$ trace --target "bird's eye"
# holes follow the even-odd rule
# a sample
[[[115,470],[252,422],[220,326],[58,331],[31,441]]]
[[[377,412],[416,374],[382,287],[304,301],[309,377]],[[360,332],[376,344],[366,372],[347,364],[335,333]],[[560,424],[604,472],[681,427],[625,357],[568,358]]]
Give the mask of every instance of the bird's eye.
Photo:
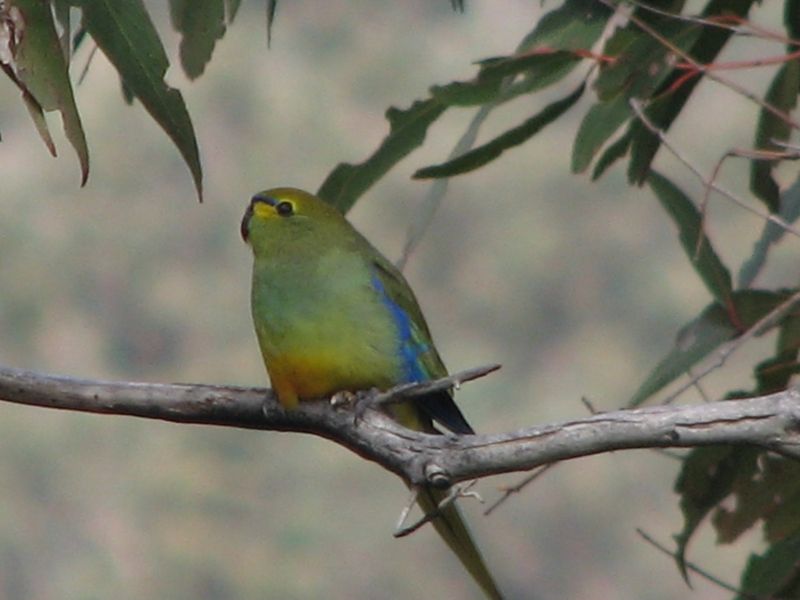
[[[275,207],[277,214],[281,216],[291,216],[294,212],[294,207],[291,202],[285,201],[280,201]]]

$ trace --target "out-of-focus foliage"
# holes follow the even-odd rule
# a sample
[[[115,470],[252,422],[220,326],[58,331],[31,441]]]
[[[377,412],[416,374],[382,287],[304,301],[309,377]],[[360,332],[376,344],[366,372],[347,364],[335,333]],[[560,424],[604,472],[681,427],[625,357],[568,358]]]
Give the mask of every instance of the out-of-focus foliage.
[[[760,5],[753,0],[715,0],[687,5],[679,0],[619,3],[608,0],[566,0],[546,12],[508,55],[481,59],[473,79],[447,78],[405,109],[388,108],[389,133],[362,163],[340,163],[325,179],[318,193],[345,211],[413,152],[422,153],[432,141],[431,131],[452,114],[470,107],[488,109],[500,124],[473,149],[446,161],[415,169],[416,179],[461,176],[510,160],[556,124],[571,125],[577,111],[570,166],[576,174],[591,170],[593,180],[612,173],[611,167],[626,159],[628,183],[649,186],[676,230],[687,261],[708,294],[705,302],[680,330],[673,345],[650,373],[632,375],[643,381],[629,402],[634,406],[683,385],[678,379],[698,372],[738,341],[772,334],[775,344],[761,343],[747,359],[755,385],[744,391],[739,380],[720,391],[736,398],[785,390],[799,369],[800,315],[790,301],[798,291],[795,271],[776,274],[769,270],[782,241],[795,241],[796,231],[787,229],[800,215],[800,181],[785,165],[798,154],[786,145],[799,128],[792,115],[800,88],[800,0],[786,0],[776,20],[764,26],[754,16]],[[48,149],[56,150],[44,113],[60,111],[66,137],[79,157],[83,181],[88,174],[88,149],[67,67],[72,50],[91,39],[114,66],[126,91],[136,98],[175,143],[202,195],[202,173],[195,130],[181,92],[164,80],[170,62],[152,12],[141,0],[120,0],[116,2],[8,0],[0,4],[0,61],[6,74],[22,92],[22,99]],[[708,519],[721,543],[740,541],[744,532],[759,525],[768,545],[742,564],[741,593],[789,597],[797,595],[797,551],[800,532],[795,463],[752,448],[701,448],[684,456],[676,485],[684,521],[675,555],[685,575],[687,549]],[[741,248],[742,236],[715,237],[714,227],[724,229],[726,220],[711,212],[704,196],[710,181],[693,195],[651,167],[665,149],[664,138],[698,113],[703,127],[719,108],[712,103],[692,101],[712,84],[752,103],[749,151],[731,154],[750,156],[749,185],[764,227],[751,252]],[[132,294],[111,264],[101,286],[108,299],[92,317],[117,331],[106,358],[133,373],[139,357],[157,357],[164,366],[177,359],[186,334],[161,315],[149,315],[147,293]],[[180,35],[178,54],[184,73],[193,80],[208,70],[223,35],[233,32],[239,1],[169,2],[169,26]],[[230,578],[209,568],[197,594],[226,597]],[[38,319],[37,308],[12,300],[8,305],[20,330]],[[755,65],[771,69],[770,80],[753,85],[730,74]],[[711,129],[701,140],[721,168],[730,148],[708,149],[716,137]],[[278,2],[266,1],[266,37],[281,32],[273,29]],[[300,547],[310,542],[300,525],[285,535]],[[756,38],[765,44],[743,54],[737,47]],[[268,139],[259,150],[271,157],[287,149],[271,146]],[[571,207],[576,228],[589,209]],[[537,310],[558,312],[560,300]],[[739,261],[737,284],[731,278],[733,261]],[[513,120],[503,120],[504,109],[514,106]],[[660,273],[663,267],[654,260],[646,270]],[[515,268],[525,274],[529,266],[523,259]],[[488,196],[500,211],[504,199]],[[461,56],[463,66],[481,56]],[[190,560],[193,577],[203,570]],[[15,590],[13,577],[0,583]],[[567,210],[567,201],[556,197],[560,209]],[[518,317],[508,329],[521,331]],[[47,487],[46,479],[25,485]],[[24,560],[12,552],[8,562]],[[643,293],[633,286],[626,296]],[[552,271],[562,273],[559,260]]]
[[[189,167],[200,199],[202,200],[202,171],[195,132],[181,92],[169,86],[164,80],[169,61],[143,0],[94,1],[90,0],[6,0],[0,4],[0,65],[7,76],[19,87],[39,133],[52,154],[57,153],[42,112],[56,110],[61,111],[65,132],[79,157],[83,185],[89,176],[88,150],[66,65],[71,53],[73,28],[70,8],[76,9],[78,23],[74,44],[83,43],[87,34],[106,55],[119,74],[126,96],[138,99],[171,139]],[[181,34],[180,63],[188,78],[194,79],[202,75],[212,56],[216,44],[226,33],[226,22],[232,22],[240,5],[240,0],[205,0],[198,2],[183,0],[169,0],[172,27]],[[270,39],[278,0],[267,0],[266,5],[266,29]],[[451,1],[453,10],[463,10],[463,2]],[[60,24],[61,34],[56,31],[56,20]]]

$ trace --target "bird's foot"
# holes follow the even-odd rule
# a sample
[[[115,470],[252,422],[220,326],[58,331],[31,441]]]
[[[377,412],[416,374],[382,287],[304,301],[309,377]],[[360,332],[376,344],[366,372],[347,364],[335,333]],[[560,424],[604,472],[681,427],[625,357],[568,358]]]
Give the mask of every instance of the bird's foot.
[[[338,392],[337,392],[331,396],[330,401],[331,406],[335,408],[344,408],[354,406],[358,399],[357,394],[347,390],[343,390]]]
[[[358,425],[363,418],[367,410],[376,407],[375,399],[379,392],[376,387],[371,389],[361,391],[355,394],[354,411],[354,425]]]

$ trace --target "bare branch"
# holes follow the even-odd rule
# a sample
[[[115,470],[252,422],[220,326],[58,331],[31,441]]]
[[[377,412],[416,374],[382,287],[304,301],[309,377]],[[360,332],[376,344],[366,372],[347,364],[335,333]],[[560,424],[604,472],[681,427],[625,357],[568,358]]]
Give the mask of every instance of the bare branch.
[[[85,380],[44,375],[10,368],[0,368],[0,399],[20,404],[104,414],[127,415],[168,421],[267,430],[303,432],[325,437],[392,471],[412,485],[429,485],[434,478],[438,486],[500,473],[530,470],[549,463],[616,450],[642,448],[689,447],[722,444],[752,444],[795,457],[800,455],[800,392],[792,390],[762,397],[686,406],[661,406],[596,414],[575,420],[527,428],[507,433],[457,436],[428,434],[407,430],[376,409],[367,409],[359,419],[350,406],[334,406],[327,400],[302,402],[299,408],[288,411],[282,408],[270,390],[229,386],[134,383]]]

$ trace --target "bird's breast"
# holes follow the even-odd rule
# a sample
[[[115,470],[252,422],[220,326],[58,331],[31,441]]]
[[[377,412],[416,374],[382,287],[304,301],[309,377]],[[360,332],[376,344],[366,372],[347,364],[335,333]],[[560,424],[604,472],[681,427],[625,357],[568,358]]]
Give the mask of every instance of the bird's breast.
[[[398,334],[394,320],[372,288],[368,271],[358,269],[343,260],[333,264],[322,263],[288,286],[285,275],[270,273],[268,269],[254,272],[253,293],[253,314],[258,338],[272,384],[283,404],[292,405],[299,400],[328,396],[339,391],[389,387],[402,378],[402,360],[398,353]]]

